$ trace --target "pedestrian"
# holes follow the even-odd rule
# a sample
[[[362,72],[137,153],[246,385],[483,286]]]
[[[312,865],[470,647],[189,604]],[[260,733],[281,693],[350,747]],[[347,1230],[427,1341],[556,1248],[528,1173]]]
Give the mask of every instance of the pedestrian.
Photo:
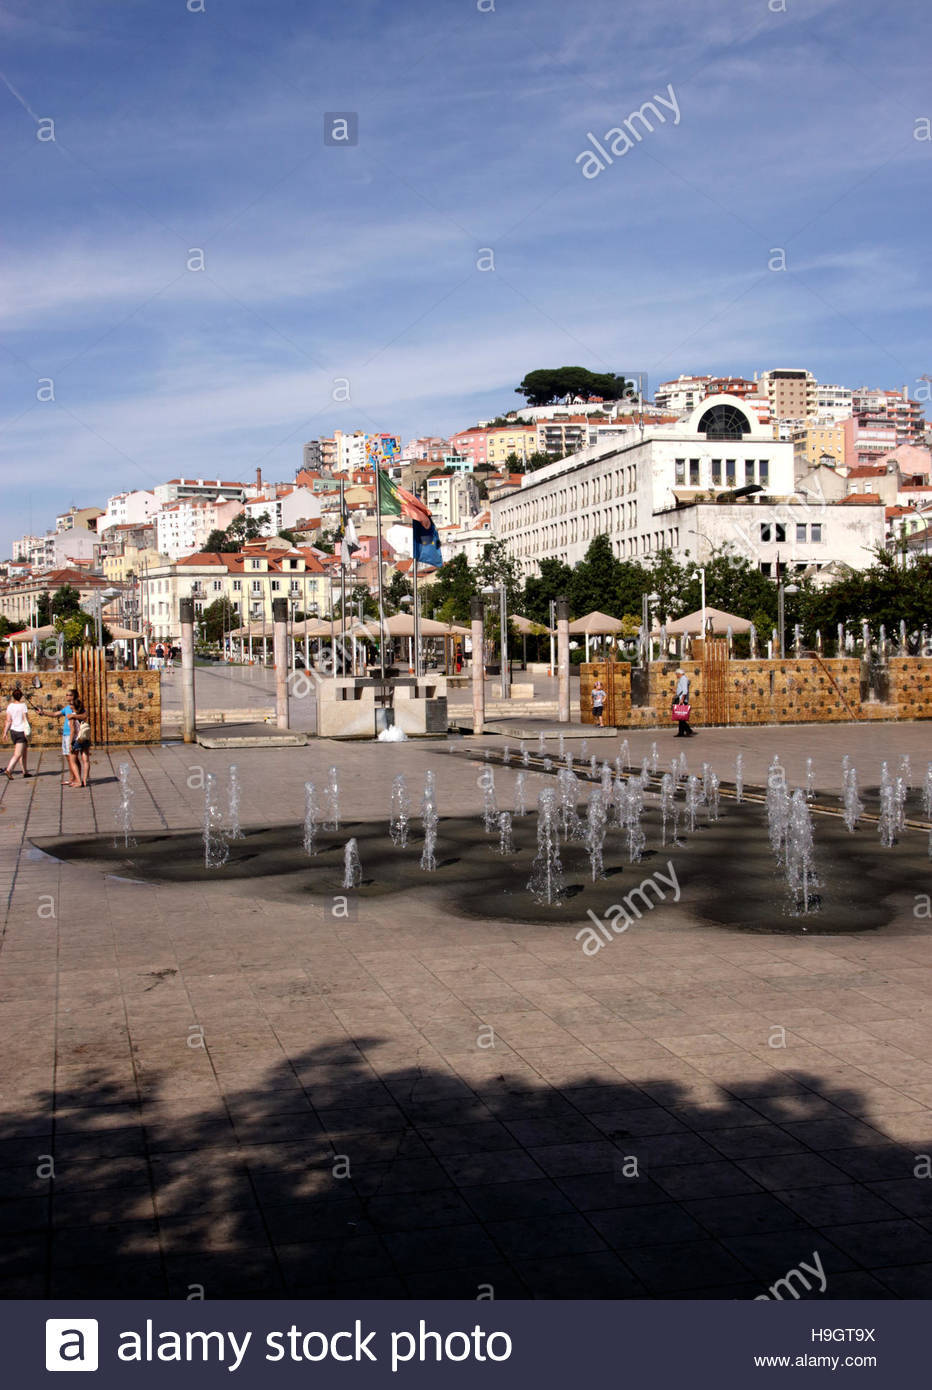
[[[165,656],[165,650],[161,642],[159,642],[156,647],[155,651],[156,663],[156,669],[160,670],[163,668]]]
[[[77,689],[72,689],[69,693],[68,700],[58,713],[58,717],[63,719],[61,754],[65,760],[70,773],[70,781],[62,784],[72,788],[80,787],[80,776],[78,755],[74,752],[74,744],[78,726],[77,710],[76,706],[80,701]]]
[[[77,723],[74,744],[74,749],[78,760],[80,780],[79,785],[87,789],[89,778],[91,743],[91,727],[87,717],[86,708],[76,692],[73,701]]]
[[[695,736],[695,731],[691,729],[689,721],[691,712],[690,699],[690,680],[681,667],[676,670],[677,682],[672,704],[673,717],[678,726],[677,737],[690,737]]]
[[[168,671],[173,671],[174,667],[175,653],[175,649],[170,640],[166,648],[166,653],[167,667]]]
[[[603,716],[607,693],[600,680],[597,679],[591,691],[592,714],[599,727],[604,727]]]
[[[13,776],[13,770],[21,761],[23,778],[33,776],[28,770],[28,741],[31,734],[31,728],[28,718],[28,710],[22,689],[17,685],[12,692],[12,698],[7,707],[3,732],[4,740],[9,733],[13,746],[12,755],[4,771],[4,775],[11,781]]]
[[[463,664],[463,652],[461,646],[457,645],[455,655],[455,671],[458,676],[462,672]]]

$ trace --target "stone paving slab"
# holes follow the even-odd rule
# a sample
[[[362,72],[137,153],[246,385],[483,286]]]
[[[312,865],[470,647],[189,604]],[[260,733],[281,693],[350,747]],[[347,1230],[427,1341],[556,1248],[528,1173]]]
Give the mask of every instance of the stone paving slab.
[[[205,774],[239,766],[244,825],[301,822],[304,782],[338,766],[345,818],[386,818],[393,776],[406,771],[416,804],[426,769],[435,770],[441,815],[481,813],[483,753],[500,739],[471,739],[475,759],[448,756],[445,741],[221,750],[175,745],[95,753],[89,792],[61,787],[61,760],[46,750],[33,759],[37,777],[0,786],[0,848],[4,909],[0,967],[0,1292],[6,1296],[185,1297],[199,1284],[208,1297],[471,1297],[490,1284],[498,1298],[756,1298],[819,1250],[828,1283],[800,1291],[804,1297],[924,1297],[932,1285],[932,1069],[932,923],[905,913],[893,931],[827,937],[713,929],[665,902],[591,960],[563,928],[451,918],[429,886],[402,902],[384,898],[343,919],[312,905],[232,893],[217,883],[155,886],[108,877],[36,852],[32,837],[115,833],[119,763],[130,764],[134,828],[142,835],[198,826]],[[930,755],[927,725],[706,731],[685,749],[694,771],[708,759],[725,778],[742,752],[747,782],[761,781],[775,752],[798,783],[811,756],[820,794],[838,794],[845,753],[867,786],[906,752],[919,778]],[[662,730],[627,734],[635,766],[657,740],[665,761],[684,746]],[[517,771],[495,768],[506,793]],[[619,739],[599,745],[599,757],[616,755]],[[863,853],[882,853],[871,831]],[[932,874],[909,890],[932,892]]]

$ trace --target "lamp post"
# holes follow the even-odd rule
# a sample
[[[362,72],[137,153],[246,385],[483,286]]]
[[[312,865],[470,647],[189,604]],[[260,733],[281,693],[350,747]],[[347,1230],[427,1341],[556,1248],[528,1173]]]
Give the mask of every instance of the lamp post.
[[[785,585],[781,579],[778,585],[777,600],[778,612],[777,618],[779,659],[783,659],[785,652],[785,595],[798,593],[798,586],[792,583]]]
[[[482,588],[482,594],[490,597],[499,594],[500,622],[500,649],[501,655],[500,678],[500,686],[501,698],[506,701],[509,697],[508,654],[507,645],[507,591],[503,582],[499,587],[488,585]]]
[[[701,633],[703,640],[705,639],[706,613],[706,570],[705,566],[698,566],[694,576],[699,578],[701,582]]]

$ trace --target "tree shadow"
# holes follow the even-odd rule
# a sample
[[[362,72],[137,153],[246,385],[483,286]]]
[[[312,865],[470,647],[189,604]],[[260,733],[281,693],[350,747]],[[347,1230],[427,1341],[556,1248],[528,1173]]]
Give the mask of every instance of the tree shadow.
[[[607,1082],[588,1075],[550,1086],[511,1054],[511,1066],[480,1050],[457,1072],[382,1063],[379,1038],[361,1036],[311,1048],[288,1062],[226,1082],[220,1098],[208,1049],[192,1048],[192,1068],[138,1073],[138,1085],[118,1085],[102,1070],[91,1070],[54,1094],[43,1092],[0,1124],[2,1173],[0,1287],[7,1297],[169,1298],[280,1297],[465,1298],[890,1298],[927,1296],[932,1265],[930,1142],[895,1142],[861,1118],[869,1104],[857,1091],[802,1072],[712,1087],[701,1104],[672,1079]]]

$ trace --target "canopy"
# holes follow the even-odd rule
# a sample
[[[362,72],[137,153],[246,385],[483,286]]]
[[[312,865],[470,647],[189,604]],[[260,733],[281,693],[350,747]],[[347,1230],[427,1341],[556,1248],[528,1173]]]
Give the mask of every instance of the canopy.
[[[749,632],[752,622],[743,618],[706,605],[705,614],[707,623],[711,619],[713,635],[725,635],[730,627],[733,634]],[[701,609],[666,624],[666,632],[668,636],[701,635],[703,613]]]
[[[41,642],[58,636],[58,630],[52,625],[44,625],[36,628],[28,628],[24,631],[8,634],[6,640],[12,643],[24,643]]]
[[[420,636],[424,638],[454,635],[468,635],[469,629],[441,623],[435,620],[421,617],[419,624]],[[408,613],[400,613],[385,619],[384,630],[390,637],[411,637],[415,636],[413,615]],[[358,634],[367,635],[377,639],[379,632],[379,623],[376,618],[365,622],[357,624],[353,630]]]
[[[141,640],[144,635],[140,633],[115,624],[106,624],[113,640],[118,641]]]
[[[509,615],[509,621],[513,623],[516,629],[521,636],[532,635],[549,635],[554,630],[543,624],[532,620],[522,615]]]
[[[598,611],[594,611],[569,624],[569,632],[573,635],[608,635],[620,633],[624,626],[622,620],[614,618]]]

